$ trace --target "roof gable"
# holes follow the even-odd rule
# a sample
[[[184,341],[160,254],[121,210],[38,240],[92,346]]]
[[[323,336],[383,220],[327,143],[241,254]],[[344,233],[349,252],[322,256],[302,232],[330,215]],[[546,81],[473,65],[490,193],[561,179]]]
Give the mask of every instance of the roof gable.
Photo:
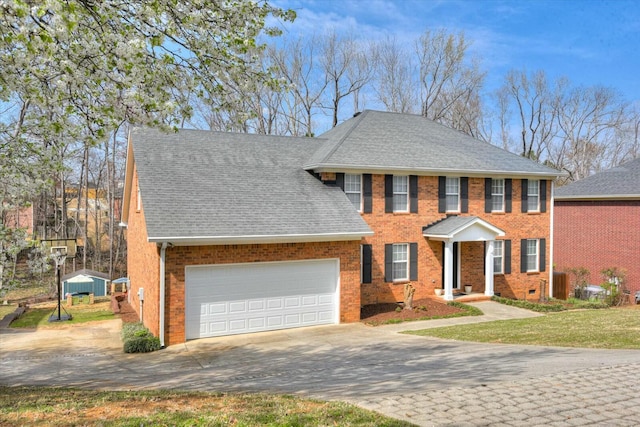
[[[346,121],[320,136],[327,141],[309,158],[304,167],[310,170],[320,170],[405,171],[420,174],[434,174],[463,173],[469,176],[477,175],[534,176],[553,178],[564,175],[564,173],[519,156],[417,115],[383,112],[366,110],[355,117]]]
[[[423,228],[423,235],[433,240],[454,241],[480,241],[493,240],[498,236],[504,236],[505,232],[499,228],[475,216],[459,216],[455,215],[446,218]]]
[[[555,199],[559,200],[570,199],[640,199],[640,157],[618,166],[595,174],[583,179],[558,188],[555,193]]]

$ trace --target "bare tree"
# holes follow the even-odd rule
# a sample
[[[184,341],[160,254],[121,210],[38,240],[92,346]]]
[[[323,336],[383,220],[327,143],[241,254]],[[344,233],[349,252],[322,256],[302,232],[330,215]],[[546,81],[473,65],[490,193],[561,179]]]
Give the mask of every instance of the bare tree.
[[[375,53],[375,86],[374,90],[378,101],[384,104],[387,111],[403,113],[415,113],[418,102],[418,97],[415,88],[419,85],[415,80],[415,68],[407,51],[393,38],[388,37],[376,46]]]
[[[288,84],[286,90],[289,94],[284,99],[285,106],[284,113],[287,117],[288,133],[298,136],[304,135],[309,136],[314,135],[314,128],[313,117],[317,111],[321,107],[320,102],[328,83],[328,75],[321,71],[318,55],[319,37],[313,35],[308,39],[299,38],[285,41],[280,48],[273,46],[268,49],[268,54],[280,73]]]
[[[510,147],[524,157],[539,160],[543,158],[548,152],[549,147],[557,134],[557,117],[558,113],[557,96],[553,94],[549,86],[545,73],[541,71],[529,75],[524,71],[512,70],[506,75],[504,85],[498,90],[498,101],[500,108],[500,120],[504,147]],[[517,117],[513,123],[517,123],[517,137],[510,132],[511,112]]]
[[[353,36],[339,36],[333,31],[323,36],[321,63],[328,82],[327,91],[328,102],[322,106],[331,111],[333,128],[338,124],[340,105],[342,100],[349,96],[354,96],[354,112],[358,112],[359,106],[358,95],[364,86],[370,82],[373,72],[373,67],[364,48],[357,42]]]
[[[476,109],[481,108],[480,97],[480,91],[484,83],[485,73],[481,71],[477,60],[468,58],[467,52],[469,45],[465,38],[463,33],[450,34],[443,30],[434,32],[427,30],[420,37],[415,46],[419,67],[421,115],[467,133],[479,135],[478,120],[482,113]]]
[[[570,180],[576,180],[584,178],[603,169],[615,166],[616,160],[621,158],[621,153],[623,146],[616,136],[627,120],[626,110],[627,106],[614,89],[598,86],[576,87],[565,91],[562,95],[561,104],[558,109],[558,121],[562,134],[562,140],[561,147],[564,154],[562,167],[570,173]]]

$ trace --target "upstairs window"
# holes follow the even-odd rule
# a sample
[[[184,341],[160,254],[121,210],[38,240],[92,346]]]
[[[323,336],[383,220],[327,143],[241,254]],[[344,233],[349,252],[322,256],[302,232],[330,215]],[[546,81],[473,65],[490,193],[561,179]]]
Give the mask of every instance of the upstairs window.
[[[409,212],[409,176],[401,176],[393,175],[393,212]]]
[[[344,191],[348,198],[356,209],[358,212],[362,211],[362,175],[345,174],[344,179]]]
[[[505,212],[505,179],[491,179],[491,212]]]
[[[460,179],[458,178],[447,177],[445,186],[446,204],[446,212],[460,212]]]
[[[540,212],[540,180],[528,180],[527,191],[527,206],[529,212]]]

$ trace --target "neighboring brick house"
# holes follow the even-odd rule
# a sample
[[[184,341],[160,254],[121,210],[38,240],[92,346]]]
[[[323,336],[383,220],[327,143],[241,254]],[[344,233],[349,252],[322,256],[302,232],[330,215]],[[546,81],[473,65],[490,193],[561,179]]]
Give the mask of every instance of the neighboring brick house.
[[[590,271],[589,284],[601,284],[604,280],[601,270],[613,267],[626,269],[627,288],[633,293],[640,290],[640,158],[619,166],[593,175],[557,189],[555,199],[554,232],[554,262],[556,271],[565,271],[570,268],[585,267]]]
[[[358,321],[361,305],[401,301],[404,283],[411,283],[416,289],[416,299],[434,295],[434,289],[441,288],[447,301],[464,285],[471,285],[475,294],[538,298],[542,283],[551,275],[551,197],[554,181],[561,173],[415,115],[365,111],[317,138],[283,137],[185,130],[170,134],[136,128],[130,136],[122,222],[128,226],[128,267],[133,307],[139,307],[138,289],[144,288],[143,319],[152,331],[171,344],[194,338],[318,324]]]

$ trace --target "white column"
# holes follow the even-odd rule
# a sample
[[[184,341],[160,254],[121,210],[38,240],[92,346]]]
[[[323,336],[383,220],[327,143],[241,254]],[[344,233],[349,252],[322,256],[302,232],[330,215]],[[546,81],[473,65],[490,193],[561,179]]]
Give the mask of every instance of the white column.
[[[444,299],[448,301],[452,301],[453,299],[453,242],[449,241],[445,241],[444,256],[443,264],[444,272]]]
[[[490,240],[486,242],[485,265],[485,296],[494,296],[494,264],[493,260],[494,256],[494,240]]]

